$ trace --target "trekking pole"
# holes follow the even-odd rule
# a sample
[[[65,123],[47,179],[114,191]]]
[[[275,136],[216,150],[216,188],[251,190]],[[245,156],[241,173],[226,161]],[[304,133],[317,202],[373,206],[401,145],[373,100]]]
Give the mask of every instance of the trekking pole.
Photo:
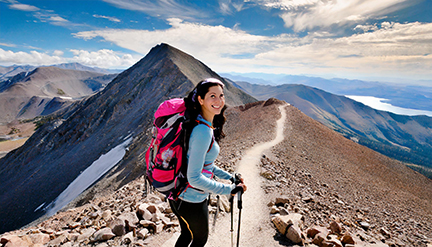
[[[233,200],[234,198],[231,194],[229,200],[230,201],[230,205],[231,217],[231,230],[230,228],[231,236],[231,247],[233,247],[234,246],[233,241],[233,231],[234,233],[233,224],[233,208],[234,204]]]
[[[242,197],[243,191],[241,191],[237,193],[238,201],[239,217],[238,222],[238,226],[237,243],[237,247],[239,247],[240,235],[241,216],[242,208]]]
[[[220,196],[218,195],[216,195],[217,200],[216,205],[216,211],[213,222],[213,232],[215,232],[216,223],[219,211],[220,211],[219,207],[220,205]]]
[[[239,211],[238,227],[237,240],[237,247],[239,247],[240,235],[241,218],[242,206],[242,198],[243,190],[242,190],[237,193],[237,198],[238,200],[237,204]],[[238,182],[239,180],[240,182],[241,176],[240,174],[236,174],[236,178]]]
[[[232,247],[234,246],[233,241],[233,231],[234,233],[233,225],[233,221],[234,201],[234,196],[230,195],[229,202],[230,200],[231,216],[231,245]],[[242,201],[241,196],[243,192],[243,188],[241,187],[240,186],[241,190],[240,191],[236,193],[238,200],[238,207],[240,210],[242,207]],[[237,173],[235,173],[233,177],[235,179],[231,181],[237,185],[241,183],[241,174]],[[241,210],[239,212],[239,221],[238,230],[240,230],[240,224]],[[237,246],[239,246],[239,233],[238,231],[237,240]]]

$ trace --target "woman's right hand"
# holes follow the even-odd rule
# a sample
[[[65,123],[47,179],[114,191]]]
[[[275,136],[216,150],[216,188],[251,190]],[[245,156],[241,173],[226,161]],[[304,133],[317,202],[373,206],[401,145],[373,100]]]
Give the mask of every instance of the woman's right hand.
[[[231,196],[236,196],[234,195],[241,191],[243,193],[247,190],[247,186],[242,182],[238,184],[237,185],[231,192]]]

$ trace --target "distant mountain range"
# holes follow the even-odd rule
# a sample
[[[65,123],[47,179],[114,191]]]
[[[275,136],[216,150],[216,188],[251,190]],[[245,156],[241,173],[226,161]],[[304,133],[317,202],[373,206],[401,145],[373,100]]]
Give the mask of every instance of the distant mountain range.
[[[342,95],[373,96],[379,98],[383,98],[388,100],[387,102],[395,106],[406,108],[432,111],[432,87],[422,86],[409,86],[405,85],[379,82],[373,81],[351,80],[338,78],[328,79],[317,77],[294,75],[250,74],[240,75],[242,74],[221,74],[221,75],[235,81],[245,81],[253,84],[266,85],[270,85],[274,86],[286,84],[300,84],[324,90],[333,94]]]
[[[9,153],[0,160],[0,212],[2,212],[2,224],[0,224],[0,233],[20,227],[36,219],[46,212],[39,206],[50,205],[72,181],[94,162],[114,148],[124,143],[126,138],[133,138],[125,156],[104,179],[104,187],[117,188],[143,174],[142,158],[150,138],[150,131],[154,112],[162,101],[172,97],[184,97],[202,78],[215,77],[225,82],[225,96],[227,104],[233,106],[257,101],[250,96],[219,76],[213,71],[195,58],[166,44],[162,44],[155,47],[139,62],[113,79],[103,90],[74,104],[59,114],[50,115],[48,122],[40,127],[23,146]],[[41,68],[38,70],[63,71],[58,68]],[[55,94],[57,87],[52,85]]]
[[[85,66],[81,64],[77,63],[65,63],[61,64],[56,64],[48,66],[41,66],[23,65],[1,66],[0,67],[0,81],[8,80],[9,79],[23,72],[30,72],[39,67],[55,67],[63,69],[77,70],[84,71],[94,72],[102,74],[117,74],[123,71],[124,70],[120,70],[104,69],[102,68]]]
[[[377,110],[345,97],[329,93],[319,89],[297,84],[287,84],[275,86],[252,84],[247,82],[237,81],[232,83],[252,96],[260,100],[274,97],[292,104],[310,117],[322,123],[328,127],[359,143],[393,158],[406,162],[416,164],[427,169],[421,169],[417,166],[412,166],[412,168],[420,171],[432,179],[432,118],[425,116],[405,116]]]
[[[70,105],[72,102],[99,91],[105,87],[117,74],[104,74],[92,71],[85,70],[77,64],[71,64],[69,65],[62,65],[55,67],[40,67],[32,69],[31,67],[24,67],[20,68],[16,67],[14,72],[20,72],[9,79],[0,82],[0,123],[7,123],[16,120],[32,119],[38,116],[45,116],[50,114]],[[75,69],[65,69],[72,66]],[[30,71],[22,71],[28,69]]]

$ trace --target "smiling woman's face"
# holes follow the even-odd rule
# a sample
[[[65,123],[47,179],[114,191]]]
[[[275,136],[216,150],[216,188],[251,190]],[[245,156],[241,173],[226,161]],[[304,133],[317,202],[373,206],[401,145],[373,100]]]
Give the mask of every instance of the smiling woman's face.
[[[201,109],[202,115],[207,121],[212,122],[214,116],[220,114],[225,104],[225,100],[223,90],[221,86],[216,85],[209,88],[209,92],[208,90],[203,100],[199,95],[198,99],[201,105]]]

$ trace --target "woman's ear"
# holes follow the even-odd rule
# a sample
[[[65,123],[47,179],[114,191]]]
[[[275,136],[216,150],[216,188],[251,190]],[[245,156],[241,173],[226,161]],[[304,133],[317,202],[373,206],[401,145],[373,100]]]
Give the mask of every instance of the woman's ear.
[[[202,97],[198,95],[197,98],[199,103],[202,105],[204,104],[204,100],[201,98]]]

